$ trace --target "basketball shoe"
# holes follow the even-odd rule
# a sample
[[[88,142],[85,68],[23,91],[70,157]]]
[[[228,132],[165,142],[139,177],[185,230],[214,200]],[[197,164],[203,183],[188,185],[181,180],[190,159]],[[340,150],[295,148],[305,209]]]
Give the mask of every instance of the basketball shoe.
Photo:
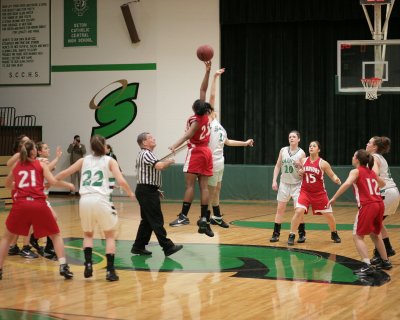
[[[172,227],[176,227],[186,225],[190,223],[190,222],[187,216],[186,216],[181,213],[179,215],[178,213],[178,218],[168,224]]]

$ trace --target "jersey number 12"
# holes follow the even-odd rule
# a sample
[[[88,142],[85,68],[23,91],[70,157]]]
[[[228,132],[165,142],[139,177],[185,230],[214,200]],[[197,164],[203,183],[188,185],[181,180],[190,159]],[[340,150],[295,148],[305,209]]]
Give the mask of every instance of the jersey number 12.
[[[369,189],[370,195],[380,195],[379,188],[377,181],[374,179],[366,178],[367,184]]]

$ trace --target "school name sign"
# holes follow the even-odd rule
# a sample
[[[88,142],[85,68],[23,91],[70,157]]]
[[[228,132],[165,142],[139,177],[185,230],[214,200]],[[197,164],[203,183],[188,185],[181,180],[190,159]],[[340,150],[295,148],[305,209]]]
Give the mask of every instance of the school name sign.
[[[97,46],[97,0],[64,0],[64,47],[96,46]]]

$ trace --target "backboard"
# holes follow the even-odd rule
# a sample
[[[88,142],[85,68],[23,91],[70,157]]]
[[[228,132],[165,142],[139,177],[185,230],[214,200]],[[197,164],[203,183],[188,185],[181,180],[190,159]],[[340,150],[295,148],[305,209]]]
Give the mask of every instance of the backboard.
[[[337,87],[338,93],[348,94],[355,93],[366,93],[361,82],[362,78],[382,78],[382,84],[378,91],[381,93],[385,92],[390,93],[400,93],[400,40],[345,40],[337,42]]]

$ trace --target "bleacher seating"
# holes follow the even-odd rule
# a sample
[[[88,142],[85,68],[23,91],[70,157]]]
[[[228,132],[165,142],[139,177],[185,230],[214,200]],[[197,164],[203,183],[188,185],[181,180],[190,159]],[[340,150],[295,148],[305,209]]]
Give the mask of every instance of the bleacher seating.
[[[6,205],[6,206],[11,204],[12,203],[11,194],[11,190],[7,188],[5,188],[5,179],[9,173],[9,169],[6,164],[8,159],[11,157],[9,156],[0,156],[0,201],[2,205],[0,206]]]
[[[30,115],[16,116],[16,111],[14,107],[0,107],[0,208],[12,204],[11,191],[4,186],[5,179],[10,169],[6,165],[7,161],[14,152],[14,144],[17,137],[23,134],[35,141],[42,141],[42,126],[36,126],[36,116]]]

